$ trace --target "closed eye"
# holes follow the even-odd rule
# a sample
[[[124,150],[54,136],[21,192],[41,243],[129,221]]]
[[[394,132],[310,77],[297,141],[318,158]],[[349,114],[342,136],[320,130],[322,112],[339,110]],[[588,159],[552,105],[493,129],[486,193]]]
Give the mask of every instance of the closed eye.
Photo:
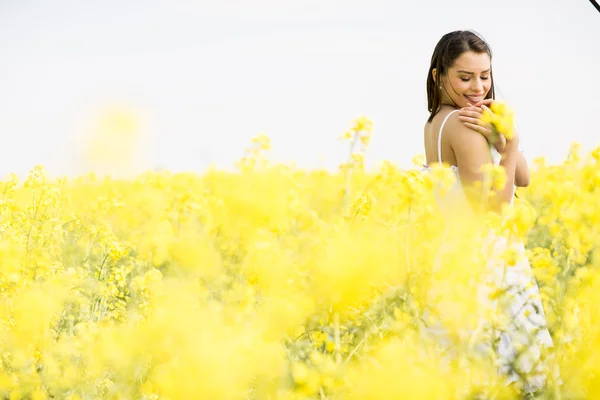
[[[469,78],[461,77],[460,79],[464,82],[467,82],[471,79]],[[490,78],[488,77],[481,77],[482,80],[487,80]]]

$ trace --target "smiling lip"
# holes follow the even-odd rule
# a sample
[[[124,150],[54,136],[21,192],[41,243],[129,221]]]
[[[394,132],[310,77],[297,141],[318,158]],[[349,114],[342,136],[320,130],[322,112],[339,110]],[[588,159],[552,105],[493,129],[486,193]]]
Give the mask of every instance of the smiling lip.
[[[464,95],[464,97],[465,97],[470,100],[470,101],[474,103],[478,103],[478,102],[482,101],[484,96],[482,95],[468,96],[470,95]]]

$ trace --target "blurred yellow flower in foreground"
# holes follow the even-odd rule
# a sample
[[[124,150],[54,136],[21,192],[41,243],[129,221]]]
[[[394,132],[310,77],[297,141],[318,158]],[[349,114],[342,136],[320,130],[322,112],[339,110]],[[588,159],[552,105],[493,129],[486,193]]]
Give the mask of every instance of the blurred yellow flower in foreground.
[[[138,147],[140,143],[140,123],[139,116],[132,110],[122,107],[112,107],[107,109],[92,121],[88,134],[85,138],[85,146],[83,150],[84,161],[90,168],[105,174],[118,175],[125,175],[132,172],[136,159]]]
[[[350,126],[348,162],[337,171],[299,169],[293,165],[271,163],[266,157],[272,143],[263,134],[252,140],[237,171],[210,169],[203,173],[146,172],[132,179],[98,179],[96,174],[60,180],[49,179],[43,166],[36,166],[22,183],[10,175],[0,186],[0,398],[114,399],[123,398],[374,399],[398,398],[419,399],[523,398],[528,373],[517,376],[511,386],[497,366],[497,354],[482,345],[495,339],[477,330],[482,320],[493,321],[498,330],[513,329],[507,316],[480,306],[478,289],[488,255],[484,245],[487,232],[527,247],[555,344],[554,349],[543,349],[541,353],[561,369],[560,381],[549,370],[547,384],[538,398],[599,398],[600,350],[600,272],[600,166],[597,149],[584,158],[575,145],[563,164],[550,165],[540,160],[532,170],[531,185],[501,214],[478,214],[477,222],[456,211],[457,229],[449,234],[435,199],[457,184],[454,172],[445,165],[433,165],[427,174],[386,162],[374,172],[364,169],[365,153],[373,123],[360,117]],[[108,111],[98,124],[90,145],[96,161],[117,165],[135,152],[139,120],[125,110]],[[510,277],[526,259],[516,246],[496,255],[509,267],[501,271]],[[452,347],[423,336],[425,325],[439,321]],[[504,169],[491,166],[485,170],[488,186],[499,190],[506,182]],[[495,300],[502,299],[506,289],[496,288],[483,295]],[[509,113],[499,105],[493,108],[497,117]],[[516,349],[522,355],[526,344]]]

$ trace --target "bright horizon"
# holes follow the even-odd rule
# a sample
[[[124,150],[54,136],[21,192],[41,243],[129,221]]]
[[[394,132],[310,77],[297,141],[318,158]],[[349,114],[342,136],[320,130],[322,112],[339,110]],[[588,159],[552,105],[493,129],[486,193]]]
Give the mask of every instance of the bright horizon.
[[[12,171],[23,177],[35,164],[44,164],[51,175],[79,175],[86,172],[81,160],[82,141],[90,132],[92,120],[108,107],[122,105],[139,115],[140,133],[144,139],[135,172],[158,168],[201,172],[213,163],[220,168],[230,169],[254,136],[265,132],[272,140],[271,160],[296,163],[303,168],[335,168],[347,155],[347,146],[336,139],[362,114],[373,120],[375,132],[365,160],[370,168],[388,159],[402,167],[411,167],[413,155],[423,154],[422,128],[427,118],[425,80],[432,49],[443,34],[456,29],[475,29],[492,46],[495,81],[503,97],[515,111],[528,161],[543,155],[553,164],[563,160],[572,141],[581,143],[586,150],[600,145],[596,106],[600,85],[594,74],[600,69],[600,15],[587,0],[521,2],[509,0],[496,4],[473,2],[450,3],[439,0],[405,6],[386,0],[274,2],[269,0],[173,3],[161,0],[118,2],[113,0],[78,3],[33,1],[0,3],[0,49],[4,62],[0,64],[0,145],[2,150],[1,177]]]

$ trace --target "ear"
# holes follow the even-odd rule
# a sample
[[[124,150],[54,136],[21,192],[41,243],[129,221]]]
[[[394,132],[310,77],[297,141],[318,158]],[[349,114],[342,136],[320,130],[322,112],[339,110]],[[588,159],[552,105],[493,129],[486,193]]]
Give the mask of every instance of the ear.
[[[432,77],[434,82],[437,83],[436,76],[437,78],[437,72],[436,68],[433,68],[432,71]]]

